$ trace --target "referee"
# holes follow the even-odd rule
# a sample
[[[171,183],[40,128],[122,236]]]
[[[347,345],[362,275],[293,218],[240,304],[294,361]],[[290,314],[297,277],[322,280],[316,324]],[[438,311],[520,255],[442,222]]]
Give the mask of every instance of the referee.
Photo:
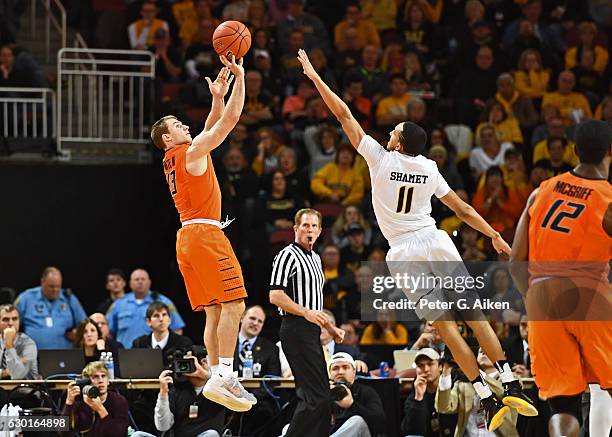
[[[298,404],[285,437],[306,436],[329,437],[331,425],[331,405],[329,380],[323,351],[320,341],[321,328],[327,329],[336,341],[341,342],[344,336],[344,331],[330,324],[322,310],[324,275],[319,255],[312,251],[312,246],[321,233],[322,214],[312,209],[301,209],[296,213],[294,225],[295,241],[283,249],[274,259],[270,287],[270,302],[278,307],[283,317],[280,332],[282,347],[292,370],[295,381]]]

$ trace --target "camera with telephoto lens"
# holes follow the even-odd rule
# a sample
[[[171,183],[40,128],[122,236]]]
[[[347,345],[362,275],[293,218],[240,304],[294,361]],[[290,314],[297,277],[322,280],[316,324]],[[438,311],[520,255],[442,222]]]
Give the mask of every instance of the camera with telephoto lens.
[[[177,348],[169,352],[167,357],[169,365],[169,370],[172,370],[175,375],[181,375],[187,373],[192,373],[196,371],[194,360],[192,356],[196,358],[199,361],[207,357],[206,349],[202,346],[195,345],[188,348]]]
[[[338,381],[333,384],[333,386],[330,390],[330,396],[333,401],[340,401],[345,398],[350,390],[350,386],[347,381]]]
[[[82,396],[83,394],[92,399],[97,398],[100,394],[99,389],[93,384],[89,378],[80,378],[75,381],[76,385],[80,387]]]

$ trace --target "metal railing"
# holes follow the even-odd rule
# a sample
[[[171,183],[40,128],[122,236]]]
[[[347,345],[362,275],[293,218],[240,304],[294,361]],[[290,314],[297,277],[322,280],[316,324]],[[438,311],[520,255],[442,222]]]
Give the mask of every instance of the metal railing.
[[[6,138],[55,138],[56,134],[55,126],[56,114],[56,96],[54,90],[47,88],[0,88],[0,135]]]
[[[144,144],[150,140],[145,127],[151,124],[153,115],[154,95],[155,61],[154,55],[147,51],[90,49],[64,48],[58,52],[58,70],[57,83],[58,101],[61,108],[57,116],[58,146],[60,150],[63,142],[100,142]]]
[[[48,64],[52,58],[51,53],[51,30],[53,29],[59,34],[60,42],[60,48],[66,47],[67,43],[67,30],[66,11],[62,3],[58,0],[31,0],[31,8],[30,12],[31,16],[30,29],[31,37],[35,39],[37,31],[37,6],[39,3],[45,12],[45,24],[44,28],[45,36],[45,62]]]

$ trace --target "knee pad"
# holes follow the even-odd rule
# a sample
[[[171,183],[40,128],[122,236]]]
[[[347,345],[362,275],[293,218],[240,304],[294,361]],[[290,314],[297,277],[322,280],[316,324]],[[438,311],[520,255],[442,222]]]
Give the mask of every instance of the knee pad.
[[[576,417],[580,425],[582,425],[582,394],[576,394],[578,395],[566,396],[559,396],[553,397],[548,399],[548,403],[551,409],[551,415],[560,414],[567,414]]]

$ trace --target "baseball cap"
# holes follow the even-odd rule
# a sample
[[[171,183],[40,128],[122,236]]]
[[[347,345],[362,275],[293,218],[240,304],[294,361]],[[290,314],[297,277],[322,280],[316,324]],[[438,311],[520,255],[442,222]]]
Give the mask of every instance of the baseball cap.
[[[426,357],[432,360],[437,360],[441,359],[439,353],[435,350],[431,348],[424,348],[420,350],[419,350],[416,356],[415,357],[415,362],[421,357]]]
[[[339,362],[346,362],[350,363],[355,369],[355,362],[352,356],[345,352],[338,352],[331,356],[329,363],[329,365],[330,369],[332,365]]]
[[[358,223],[353,223],[349,225],[348,226],[346,232],[347,236],[348,235],[353,233],[364,232],[364,228]]]

